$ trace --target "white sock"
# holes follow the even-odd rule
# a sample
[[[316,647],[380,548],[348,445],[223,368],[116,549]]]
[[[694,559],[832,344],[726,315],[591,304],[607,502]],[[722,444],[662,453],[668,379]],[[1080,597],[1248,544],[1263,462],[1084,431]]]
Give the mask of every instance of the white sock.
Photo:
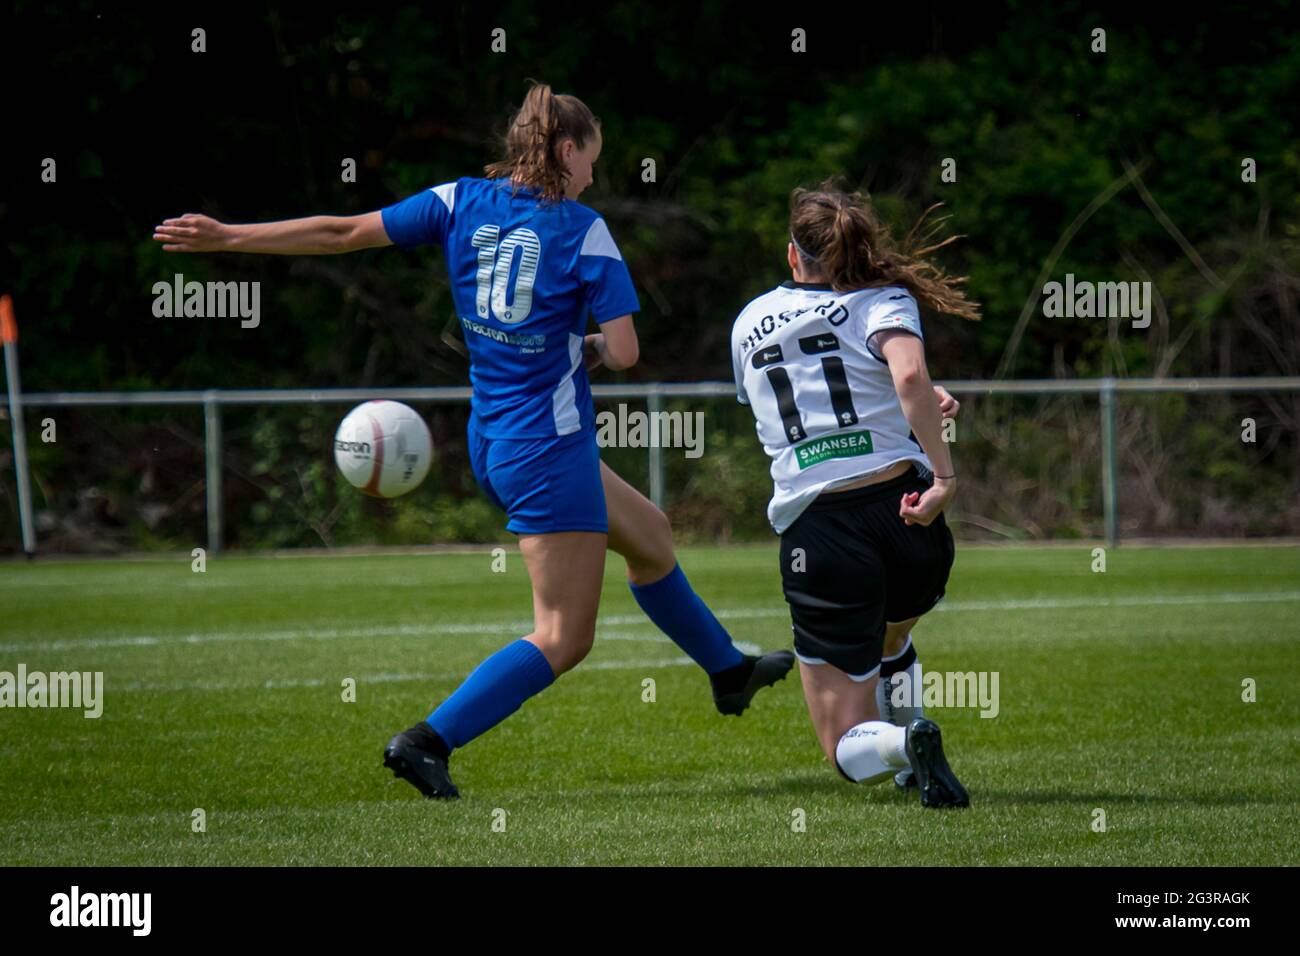
[[[913,720],[924,716],[922,704],[922,672],[919,658],[914,660],[909,667],[886,678],[882,676],[877,682],[875,696],[881,719],[905,728]],[[898,654],[883,658],[882,663],[903,657],[912,646],[910,633]]]
[[[905,747],[906,729],[881,721],[867,721],[850,728],[840,739],[836,748],[836,763],[844,774],[856,782],[875,783],[889,778],[898,770],[909,765]]]
[[[875,688],[875,699],[880,719],[885,722],[896,723],[891,700],[892,682],[892,676],[886,677],[882,675],[877,681]]]

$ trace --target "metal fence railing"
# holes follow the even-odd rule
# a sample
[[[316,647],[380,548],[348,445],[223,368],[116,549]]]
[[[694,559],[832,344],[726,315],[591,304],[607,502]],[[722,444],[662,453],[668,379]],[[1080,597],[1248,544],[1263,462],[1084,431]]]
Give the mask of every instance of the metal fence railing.
[[[222,489],[222,408],[226,406],[286,404],[352,404],[373,399],[387,399],[418,404],[466,404],[472,395],[468,387],[415,388],[235,390],[29,393],[21,397],[22,406],[46,408],[89,406],[203,406],[205,423],[205,485],[208,552],[220,552],[223,538]],[[1116,405],[1118,393],[1238,393],[1300,390],[1300,376],[1203,379],[1086,379],[1005,381],[985,380],[938,382],[955,395],[1048,395],[1071,394],[1097,395],[1100,403],[1101,457],[1100,461],[1105,537],[1108,546],[1118,542],[1117,497]],[[661,411],[664,399],[695,397],[717,398],[734,396],[734,386],[728,382],[592,385],[595,399],[644,399],[651,414]],[[650,498],[661,507],[664,497],[664,465],[662,448],[652,443],[648,449]],[[30,514],[22,514],[24,541],[35,541]]]

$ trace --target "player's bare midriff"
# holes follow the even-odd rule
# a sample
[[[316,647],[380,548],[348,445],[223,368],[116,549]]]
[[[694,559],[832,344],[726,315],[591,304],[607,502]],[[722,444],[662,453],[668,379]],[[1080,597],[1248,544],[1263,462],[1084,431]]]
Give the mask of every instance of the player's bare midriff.
[[[889,466],[883,470],[847,484],[839,485],[824,489],[822,493],[827,494],[837,493],[861,488],[891,480],[904,474],[913,463],[908,460],[903,460]]]

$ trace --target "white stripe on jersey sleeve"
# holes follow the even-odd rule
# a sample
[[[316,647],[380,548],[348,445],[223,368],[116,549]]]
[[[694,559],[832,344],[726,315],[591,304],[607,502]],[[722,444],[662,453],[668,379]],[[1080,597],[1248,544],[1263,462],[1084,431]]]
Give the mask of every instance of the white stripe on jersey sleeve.
[[[455,199],[456,182],[449,182],[433,188],[432,190],[443,202],[447,209],[449,214],[454,211]]]
[[[597,217],[589,227],[580,251],[579,255],[605,256],[622,261],[622,256],[612,237],[604,220]]]
[[[872,341],[877,334],[883,331],[897,330],[911,333],[924,340],[917,303],[909,291],[901,287],[888,287],[867,298],[863,337],[868,352],[876,359],[884,361],[883,357]]]

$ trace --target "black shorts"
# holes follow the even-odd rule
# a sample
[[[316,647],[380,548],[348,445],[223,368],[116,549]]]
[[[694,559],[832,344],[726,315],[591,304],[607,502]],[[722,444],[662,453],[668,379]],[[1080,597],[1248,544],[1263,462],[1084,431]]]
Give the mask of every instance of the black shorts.
[[[933,479],[913,468],[898,478],[846,492],[822,493],[781,536],[780,560],[785,598],[790,607],[796,654],[808,663],[830,663],[854,678],[867,680],[880,666],[886,622],[900,622],[925,614],[943,597],[954,556],[954,541],[942,514],[927,527],[905,524],[898,511],[903,493],[928,489]]]

